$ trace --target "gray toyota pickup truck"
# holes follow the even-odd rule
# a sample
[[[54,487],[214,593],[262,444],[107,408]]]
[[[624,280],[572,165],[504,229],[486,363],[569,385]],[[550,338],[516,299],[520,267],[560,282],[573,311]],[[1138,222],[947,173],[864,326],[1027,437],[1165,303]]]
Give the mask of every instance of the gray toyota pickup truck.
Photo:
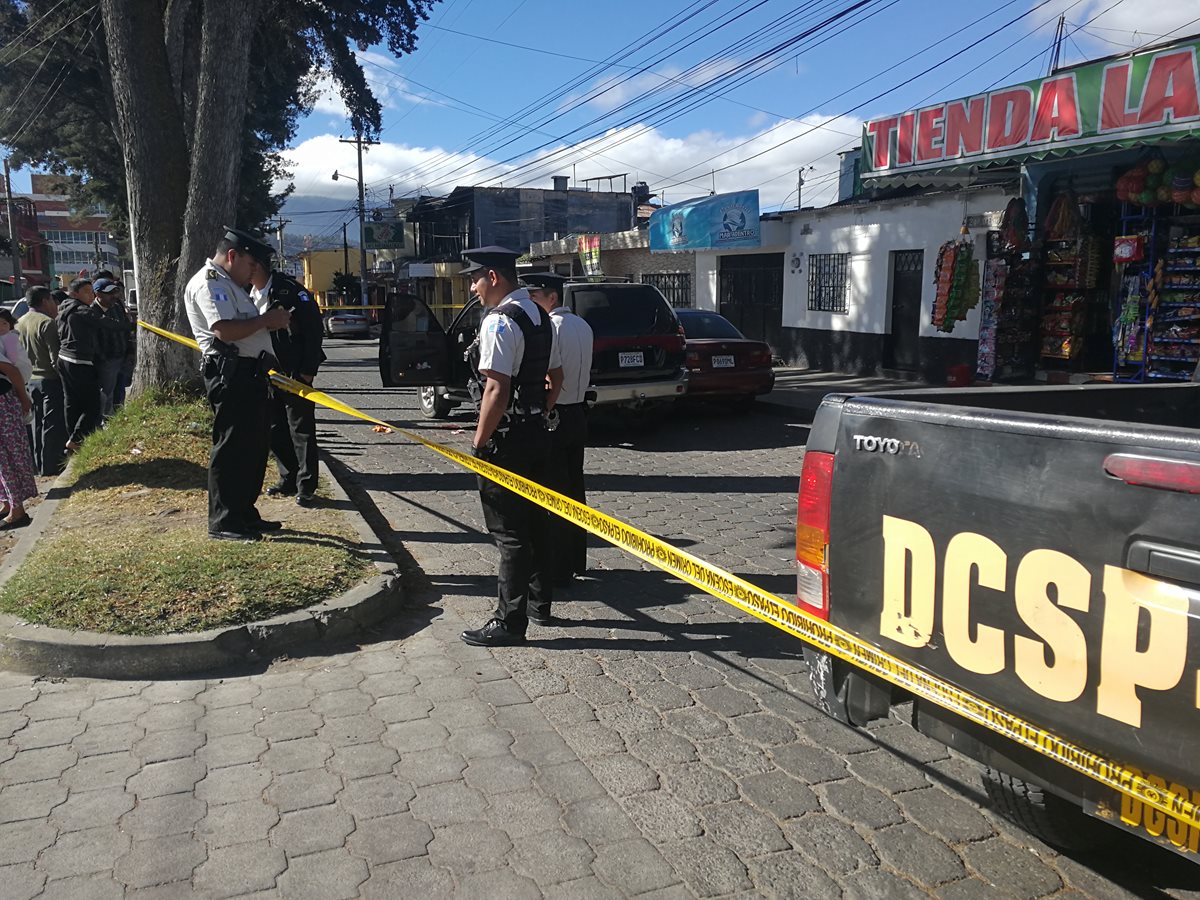
[[[1082,747],[1134,768],[1155,784],[1200,801],[1200,383],[935,390],[827,398],[815,416],[803,463],[797,526],[797,605],[890,653]],[[1093,824],[1099,818],[1200,861],[1200,830],[931,704],[911,697],[840,660],[808,650],[813,687],[826,713],[858,726],[910,701],[912,726],[985,765],[985,789],[997,808],[1051,844],[1092,846],[1110,830]]]

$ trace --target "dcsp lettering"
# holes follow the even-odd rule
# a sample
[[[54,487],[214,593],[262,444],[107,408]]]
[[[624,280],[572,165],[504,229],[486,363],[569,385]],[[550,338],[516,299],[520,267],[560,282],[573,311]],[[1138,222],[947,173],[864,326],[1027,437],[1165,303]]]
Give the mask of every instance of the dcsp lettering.
[[[883,579],[879,626],[880,636],[912,648],[930,647],[940,618],[942,640],[950,660],[966,671],[988,676],[1011,670],[1033,693],[1062,704],[1079,700],[1090,680],[1096,683],[1096,711],[1104,716],[1140,728],[1143,708],[1138,692],[1171,690],[1181,683],[1187,664],[1188,594],[1179,587],[1107,564],[1099,573],[1103,610],[1091,610],[1094,573],[1070,555],[1053,549],[1033,549],[1018,561],[1010,583],[1010,557],[997,543],[982,535],[967,531],[951,537],[940,560],[932,535],[920,524],[897,517],[883,516]],[[974,610],[984,591],[992,592],[985,602],[995,609],[998,594],[1004,595],[1033,637],[981,622]],[[1081,624],[1090,615],[1100,618],[1099,661],[1096,671],[1089,672],[1088,639]]]

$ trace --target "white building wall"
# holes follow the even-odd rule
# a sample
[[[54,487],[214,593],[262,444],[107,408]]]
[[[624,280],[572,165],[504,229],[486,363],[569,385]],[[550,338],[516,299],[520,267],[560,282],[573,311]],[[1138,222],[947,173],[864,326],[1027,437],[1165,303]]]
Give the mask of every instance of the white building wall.
[[[1009,196],[1003,190],[989,189],[942,194],[853,206],[836,206],[789,215],[791,238],[785,259],[783,325],[795,328],[880,334],[889,333],[891,306],[891,252],[905,250],[924,250],[924,269],[920,337],[978,339],[979,308],[972,309],[950,334],[937,331],[931,322],[935,293],[934,278],[938,249],[946,241],[958,238],[965,216],[1002,212]],[[814,254],[850,253],[848,310],[846,314],[808,310],[808,257]],[[977,263],[982,263],[986,253],[986,230],[972,230]]]

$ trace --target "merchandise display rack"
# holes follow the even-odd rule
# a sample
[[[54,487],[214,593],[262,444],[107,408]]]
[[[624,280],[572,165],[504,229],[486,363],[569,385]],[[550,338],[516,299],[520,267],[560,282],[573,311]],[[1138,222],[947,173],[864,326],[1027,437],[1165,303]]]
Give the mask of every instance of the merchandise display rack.
[[[1122,278],[1127,304],[1132,307],[1132,290],[1138,292],[1135,322],[1138,329],[1133,340],[1114,349],[1114,379],[1127,382],[1152,380],[1183,381],[1191,379],[1200,359],[1200,215],[1184,212],[1179,206],[1142,208],[1126,204],[1122,211],[1122,227],[1126,234],[1136,231],[1146,237],[1145,259],[1136,263],[1127,263]]]
[[[1042,243],[1042,278],[1045,300],[1042,308],[1040,328],[1041,339],[1039,353],[1042,360],[1060,360],[1068,363],[1080,357],[1085,339],[1088,310],[1088,294],[1095,289],[1096,275],[1090,236],[1077,238],[1045,239]]]

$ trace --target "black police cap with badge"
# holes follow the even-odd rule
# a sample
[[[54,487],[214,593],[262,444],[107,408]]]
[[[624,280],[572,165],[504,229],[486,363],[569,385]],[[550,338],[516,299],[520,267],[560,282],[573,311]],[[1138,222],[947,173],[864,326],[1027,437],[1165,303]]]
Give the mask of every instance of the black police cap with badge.
[[[226,226],[222,240],[230,243],[235,250],[249,254],[257,261],[269,269],[274,253],[274,249],[258,236],[250,232]]]
[[[502,268],[515,269],[516,263],[521,254],[500,246],[491,245],[483,247],[464,250],[462,254],[464,266],[460,274],[467,275],[474,275],[484,270]]]
[[[561,300],[563,285],[568,280],[566,276],[559,275],[552,273],[528,273],[521,276],[520,285],[530,290],[548,291],[557,293]]]

